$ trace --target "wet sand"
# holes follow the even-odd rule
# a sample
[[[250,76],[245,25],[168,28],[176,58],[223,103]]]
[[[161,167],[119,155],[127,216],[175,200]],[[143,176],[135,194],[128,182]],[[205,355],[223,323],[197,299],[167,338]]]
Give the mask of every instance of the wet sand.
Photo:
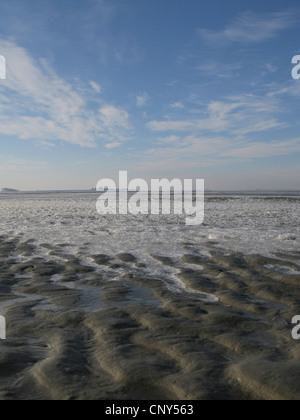
[[[179,262],[163,256],[152,256],[163,265],[176,266],[182,290],[175,292],[165,279],[133,274],[133,267],[143,272],[144,263],[131,254],[103,255],[90,255],[96,265],[117,270],[121,266],[128,274],[110,282],[92,267],[83,265],[78,258],[64,253],[63,243],[55,248],[45,243],[43,247],[49,248],[49,261],[36,257],[36,247],[31,241],[23,243],[0,238],[0,314],[7,318],[7,341],[0,341],[0,400],[31,399],[79,400],[84,399],[111,399],[115,400],[150,399],[216,400],[221,399],[300,399],[300,342],[292,339],[292,318],[300,313],[300,276],[299,269],[300,253],[280,254],[268,259],[259,255],[245,255],[218,248],[214,242],[206,244],[212,256],[193,256],[187,243],[186,252]],[[51,259],[50,255],[64,257],[60,262]],[[18,262],[18,255],[26,256],[26,262]],[[206,299],[206,293],[217,298]]]

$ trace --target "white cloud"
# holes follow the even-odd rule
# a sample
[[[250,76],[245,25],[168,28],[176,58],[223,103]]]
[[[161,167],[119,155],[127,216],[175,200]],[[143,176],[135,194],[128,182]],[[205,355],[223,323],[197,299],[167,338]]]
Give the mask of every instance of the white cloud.
[[[108,149],[112,149],[120,147],[122,143],[118,142],[114,142],[116,143],[110,143],[105,145],[106,148]]]
[[[216,77],[220,78],[227,79],[234,77],[237,77],[238,73],[243,67],[244,66],[240,63],[236,63],[228,64],[217,61],[211,61],[204,64],[197,66],[197,70],[203,75],[209,77]]]
[[[299,97],[300,95],[300,84],[298,81],[292,80],[292,77],[291,80],[283,85],[276,85],[273,87],[273,91],[268,94],[268,96],[274,99],[274,97],[284,95],[288,95],[292,97]]]
[[[181,102],[176,102],[172,104],[171,103],[171,108],[178,109],[184,109],[185,107],[185,105]]]
[[[174,146],[170,144],[165,147],[158,147],[150,149],[144,153],[135,156],[137,164],[135,166],[138,170],[155,171],[159,174],[169,171],[176,173],[180,170],[195,168],[198,171],[204,168],[213,167],[230,163],[234,164],[237,161],[246,161],[256,159],[282,156],[300,153],[300,139],[295,139],[284,141],[275,141],[249,142],[223,136],[215,137],[205,137],[187,136]]]
[[[113,128],[114,126],[121,127],[127,129],[129,128],[128,119],[129,119],[129,115],[126,111],[122,110],[110,105],[107,105],[100,108],[100,112],[101,118],[105,127]]]
[[[232,147],[232,141],[226,137],[200,136],[195,136],[191,135],[181,139],[179,144],[175,147],[170,146],[163,149],[157,149],[160,158],[166,158],[189,159],[190,162],[197,161],[200,159],[206,158],[210,155],[218,156],[220,153],[225,152],[228,148]],[[154,150],[150,151],[150,155],[155,154]]]
[[[27,173],[38,172],[44,170],[48,167],[47,163],[43,161],[35,161],[23,159],[18,159],[3,157],[1,155],[0,160],[0,170],[4,172],[21,173]]]
[[[270,73],[274,73],[278,71],[278,67],[270,63],[268,63],[266,64],[266,68]]]
[[[172,135],[170,136],[157,139],[162,143],[171,144],[169,143],[173,144],[171,143],[177,143],[180,139],[180,137],[175,135]]]
[[[284,127],[283,123],[278,121],[274,115],[280,110],[278,102],[276,100],[266,97],[260,97],[252,95],[240,95],[242,96],[230,97],[222,101],[212,101],[202,110],[201,117],[195,118],[188,115],[183,120],[171,120],[171,119],[160,121],[155,120],[148,123],[147,126],[150,130],[161,132],[167,131],[182,132],[191,132],[199,136],[223,132],[233,137],[240,136],[246,136],[251,133],[255,133],[266,131],[275,128]]]
[[[110,147],[108,143],[104,146],[107,148],[114,148],[118,147],[122,142],[130,139],[129,132],[130,128],[129,119],[129,115],[126,111],[111,105],[106,105],[101,107],[99,111],[99,117],[102,126],[105,130],[105,140],[110,142],[112,146]]]
[[[255,43],[260,42],[274,38],[282,31],[291,28],[295,23],[295,14],[289,10],[284,12],[268,13],[261,14],[250,12],[245,12],[239,15],[232,23],[228,25],[221,31],[215,31],[204,29],[199,29],[199,33],[202,39],[213,44],[223,44],[227,42],[245,43]]]
[[[38,145],[47,149],[55,147],[55,144],[51,143],[47,141],[42,140],[38,142]]]
[[[105,141],[118,142],[128,138],[129,123],[128,122],[129,116],[127,112],[110,105],[103,105],[99,112],[90,106],[89,89],[77,89],[68,82],[60,78],[49,68],[45,62],[39,62],[32,58],[25,49],[9,41],[0,40],[0,51],[7,59],[7,80],[0,84],[1,109],[0,120],[0,134],[15,136],[20,138],[48,142],[62,141],[87,147],[95,147],[98,141]],[[89,83],[97,91],[101,92],[101,87],[94,82]]]
[[[285,127],[285,124],[275,119],[276,118],[266,120],[262,120],[258,118],[255,120],[253,117],[252,123],[250,123],[244,127],[241,127],[233,131],[234,134],[240,136],[244,137],[247,136],[252,133],[256,133],[265,131],[277,128],[281,128]]]
[[[137,95],[136,98],[136,105],[139,107],[141,107],[145,105],[149,99],[149,97],[148,92],[147,94],[146,92],[141,95]]]
[[[97,83],[93,81],[91,81],[90,84],[92,88],[96,91],[96,93],[100,94],[102,90],[101,86]]]
[[[175,87],[179,82],[179,80],[173,80],[171,81],[166,83],[166,86],[171,87]]]
[[[287,123],[277,119],[277,115],[282,114],[284,108],[280,100],[273,95],[273,97],[253,95],[248,94],[228,97],[221,101],[212,101],[198,110],[199,117],[197,119],[187,108],[182,120],[170,119],[159,121],[150,121],[147,126],[151,130],[157,132],[167,132],[167,136],[158,138],[160,145],[148,151],[149,159],[145,159],[145,163],[152,159],[157,160],[163,167],[165,160],[168,164],[172,161],[180,163],[181,160],[189,161],[191,166],[207,166],[242,159],[250,159],[289,155],[300,152],[300,139],[281,141],[273,140],[277,129],[288,127]],[[261,141],[257,141],[258,135],[261,139],[261,134],[265,134]],[[180,138],[178,132],[182,133]]]
[[[197,121],[185,121],[181,120],[177,121],[173,121],[169,120],[165,121],[159,121],[155,120],[148,123],[147,126],[150,130],[155,131],[186,131],[195,129],[198,125]]]
[[[280,142],[254,142],[245,146],[240,147],[223,153],[223,156],[227,156],[239,158],[244,158],[248,159],[255,158],[261,158],[278,156],[282,156],[300,152],[300,139],[291,140]]]
[[[177,143],[175,148],[174,144],[169,144],[164,147],[160,147],[149,149],[145,153],[136,155],[134,167],[140,170],[149,171],[153,173],[155,170],[155,176],[161,176],[170,170],[174,174],[185,169],[189,171],[194,168],[198,171],[206,167],[218,165],[222,162],[232,160],[232,158],[219,156],[222,152],[226,152],[230,146],[230,142],[228,138],[222,137],[201,137],[187,136]]]

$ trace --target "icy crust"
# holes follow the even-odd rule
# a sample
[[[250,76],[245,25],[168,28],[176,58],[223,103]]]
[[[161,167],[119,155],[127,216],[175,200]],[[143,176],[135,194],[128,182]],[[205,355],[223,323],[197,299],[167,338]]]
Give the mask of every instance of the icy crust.
[[[205,214],[205,221],[203,225],[190,227],[185,225],[185,216],[131,216],[100,216],[96,210],[97,194],[71,194],[25,194],[2,196],[0,202],[1,215],[0,226],[2,235],[12,238],[17,238],[23,241],[34,240],[36,245],[61,246],[65,254],[69,254],[79,256],[83,264],[99,267],[92,259],[92,255],[104,254],[110,256],[125,252],[134,255],[139,262],[145,264],[146,275],[167,277],[174,280],[178,271],[174,266],[163,264],[152,256],[170,257],[175,263],[187,252],[200,256],[209,256],[209,245],[247,254],[258,254],[272,257],[275,252],[292,252],[300,249],[300,197],[224,195],[206,197]],[[49,258],[49,248],[38,246],[38,256]],[[18,256],[20,260],[26,261],[26,253],[20,252]],[[51,259],[60,259],[59,255],[51,255]],[[102,272],[106,270],[105,266],[101,268]]]

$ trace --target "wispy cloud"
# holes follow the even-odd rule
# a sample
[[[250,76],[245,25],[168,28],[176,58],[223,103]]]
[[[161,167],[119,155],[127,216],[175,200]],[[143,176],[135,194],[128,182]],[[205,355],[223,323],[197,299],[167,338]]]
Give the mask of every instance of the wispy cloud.
[[[286,141],[260,142],[254,142],[245,146],[239,147],[233,150],[227,151],[222,156],[227,156],[239,158],[253,159],[254,158],[261,158],[278,156],[282,156],[300,152],[300,138]]]
[[[219,101],[212,101],[204,107],[203,103],[198,112],[201,117],[197,117],[186,108],[185,119],[179,120],[166,119],[161,121],[150,121],[147,126],[152,132],[167,132],[166,136],[157,138],[158,146],[148,150],[143,160],[150,168],[151,158],[157,161],[164,168],[166,163],[169,167],[173,163],[176,170],[176,162],[189,161],[192,166],[208,166],[231,161],[290,155],[300,152],[300,139],[288,139],[281,141],[275,139],[277,129],[288,127],[286,122],[279,120],[279,116],[285,111],[279,98],[249,94],[232,96]]]
[[[276,73],[278,71],[278,67],[274,65],[270,64],[272,63],[267,63],[266,66],[266,70],[267,68],[268,72],[272,73]]]
[[[93,81],[90,82],[91,87],[95,90],[96,93],[100,94],[102,90],[101,86],[97,83]]]
[[[296,98],[300,96],[300,83],[297,82],[299,81],[290,80],[290,81],[284,84],[275,84],[272,89],[273,90],[268,93],[269,98],[279,97],[287,95],[292,97],[296,97]]]
[[[12,42],[0,40],[0,49],[7,61],[7,79],[0,87],[0,93],[2,100],[0,122],[0,134],[18,137],[22,139],[38,140],[44,142],[54,142],[58,140],[86,147],[94,147],[101,141],[109,142],[123,141],[128,138],[129,122],[129,116],[126,111],[111,105],[103,103],[100,109],[97,101],[91,106],[90,98],[91,88],[87,86],[83,88],[72,84],[57,76],[55,72],[44,62],[38,61],[31,57],[25,49]],[[89,83],[96,93],[101,93],[101,87],[94,82]]]
[[[135,167],[140,170],[157,171],[157,173],[162,174],[168,171],[175,173],[179,170],[195,168],[197,170],[201,170],[205,168],[237,162],[268,158],[291,155],[300,152],[300,139],[298,138],[285,141],[245,141],[223,136],[216,136],[198,137],[190,135],[183,138],[177,143],[175,148],[172,143],[166,145],[150,149],[141,155],[137,155]]]
[[[150,98],[147,92],[144,93],[136,96],[136,103],[137,107],[141,107],[145,105],[149,99]]]
[[[42,141],[38,141],[37,144],[37,145],[43,147],[41,148],[49,149],[55,147],[55,144],[47,141],[41,140]]]
[[[159,142],[165,144],[163,143],[168,144],[174,144],[178,143],[181,138],[180,137],[175,135],[170,135],[172,136],[163,137],[158,139]]]
[[[209,61],[209,62],[202,64],[197,67],[201,75],[209,77],[228,78],[236,77],[239,72],[243,67],[244,66],[240,63],[234,63],[230,64],[222,63],[218,61]]]
[[[113,130],[115,128],[113,127],[118,127],[126,129],[129,129],[129,122],[128,124],[129,115],[126,111],[115,107],[115,106],[110,105],[106,105],[102,107],[101,107],[99,111],[100,111],[101,119],[103,123],[104,127],[106,127]]]
[[[116,143],[109,143],[104,146],[108,149],[114,149],[120,147],[122,143],[118,142],[114,142]]]
[[[276,119],[275,115],[278,110],[278,104],[274,99],[254,96],[255,95],[240,95],[242,96],[231,97],[221,101],[213,101],[207,105],[205,109],[201,111],[201,117],[195,118],[190,115],[186,115],[185,119],[179,120],[171,120],[171,119],[159,121],[155,120],[148,122],[147,127],[153,131],[163,132],[165,131],[186,132],[190,131],[199,135],[207,134],[207,132],[214,133],[226,132],[231,135],[238,136],[245,136],[250,133],[261,132],[274,128],[283,127],[284,124]]]
[[[171,104],[171,108],[178,109],[184,109],[185,107],[185,105],[181,102],[179,101]]]
[[[17,158],[12,158],[0,156],[0,170],[2,171],[16,173],[26,173],[39,172],[39,171],[47,169],[48,165],[46,162],[42,161],[36,161]]]
[[[294,11],[285,11],[281,12],[260,14],[251,12],[246,12],[241,14],[221,31],[216,31],[205,29],[198,29],[199,34],[203,40],[211,44],[238,43],[256,43],[268,40],[273,38],[280,34],[281,31],[288,29],[295,25],[296,20]]]

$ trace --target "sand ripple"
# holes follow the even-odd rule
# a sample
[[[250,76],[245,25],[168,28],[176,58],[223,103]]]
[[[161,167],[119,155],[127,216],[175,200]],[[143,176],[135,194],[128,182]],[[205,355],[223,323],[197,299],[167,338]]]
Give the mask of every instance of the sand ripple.
[[[203,257],[187,252],[180,261],[161,256],[152,256],[163,265],[177,268],[177,289],[172,288],[169,281],[163,278],[152,278],[143,273],[146,268],[144,263],[131,254],[103,255],[90,255],[93,266],[84,265],[75,257],[49,246],[49,259],[37,258],[34,245],[30,242],[20,243],[2,238],[0,245],[0,308],[7,321],[7,341],[0,341],[0,400],[27,399],[229,399],[300,399],[300,344],[291,337],[291,320],[299,312],[300,286],[299,264],[300,253],[279,254],[269,259],[256,254],[248,256],[220,249],[210,244],[210,256]],[[107,268],[117,274],[109,282],[105,275]],[[21,253],[27,256],[26,262],[20,263],[15,256]],[[50,255],[61,255],[60,262]]]

